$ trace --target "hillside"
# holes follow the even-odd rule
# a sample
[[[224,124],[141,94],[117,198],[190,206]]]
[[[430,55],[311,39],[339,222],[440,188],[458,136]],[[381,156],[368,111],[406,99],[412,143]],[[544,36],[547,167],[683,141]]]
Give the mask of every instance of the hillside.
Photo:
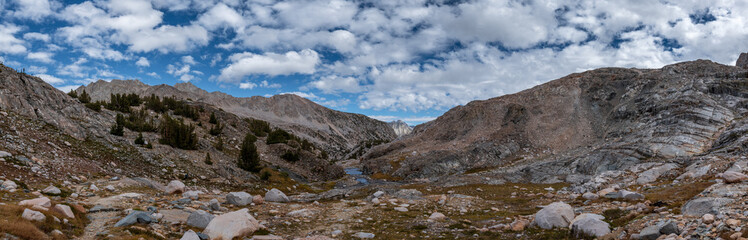
[[[437,177],[479,171],[483,174],[514,182],[558,182],[573,178],[587,179],[608,170],[623,170],[645,162],[659,163],[676,161],[686,166],[698,159],[694,156],[711,155],[734,157],[744,153],[746,140],[739,132],[747,126],[744,117],[748,111],[748,82],[746,69],[722,65],[707,60],[699,60],[666,66],[661,69],[638,69],[604,68],[570,75],[518,93],[470,103],[452,109],[436,120],[417,126],[411,134],[403,139],[379,146],[365,156],[364,163],[369,173],[381,172],[408,179]]]
[[[335,158],[341,158],[362,143],[366,141],[377,140],[390,141],[397,137],[394,131],[383,122],[369,118],[361,114],[345,113],[326,108],[307,99],[291,94],[278,95],[267,98],[259,96],[244,98],[237,98],[221,92],[208,92],[198,88],[190,83],[180,83],[173,86],[164,85],[150,86],[136,80],[113,80],[109,82],[99,81],[81,87],[76,90],[79,94],[84,90],[88,92],[93,100],[108,100],[111,94],[122,94],[133,93],[143,96],[155,95],[161,97],[175,97],[192,102],[206,104],[243,118],[251,118],[266,121],[311,141],[327,151]]]

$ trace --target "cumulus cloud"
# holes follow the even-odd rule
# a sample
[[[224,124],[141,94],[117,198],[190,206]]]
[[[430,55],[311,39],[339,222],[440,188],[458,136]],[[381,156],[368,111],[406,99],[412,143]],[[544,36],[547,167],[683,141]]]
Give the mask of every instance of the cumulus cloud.
[[[24,41],[17,38],[14,35],[22,29],[14,24],[7,23],[3,24],[0,24],[0,53],[18,54],[26,52],[27,49],[24,45]]]
[[[39,22],[44,18],[53,14],[54,12],[61,4],[55,1],[45,0],[17,0],[16,2],[17,6],[15,11],[12,12],[12,16],[22,19],[28,19]]]
[[[40,78],[46,82],[50,84],[57,84],[64,83],[65,81],[59,78],[46,74],[36,74],[36,76]]]
[[[52,63],[55,61],[51,58],[55,55],[53,53],[47,52],[34,52],[30,53],[26,56],[28,59],[40,62],[47,63]]]
[[[138,66],[143,67],[149,67],[150,65],[150,63],[148,59],[144,57],[140,57],[136,63],[134,63]]]
[[[47,34],[40,33],[36,32],[28,32],[30,33],[25,33],[23,36],[24,39],[29,40],[36,40],[44,42],[49,42],[50,40],[50,36]]]
[[[306,49],[298,52],[294,51],[290,51],[283,54],[272,53],[256,54],[248,52],[233,54],[229,58],[232,62],[230,65],[222,69],[218,80],[225,82],[236,82],[241,81],[244,77],[255,74],[262,74],[270,76],[287,75],[299,73],[302,74],[310,74],[314,73],[317,65],[320,62],[319,55],[316,51],[310,49]]]
[[[192,56],[187,55],[182,57],[180,63],[172,64],[167,65],[167,73],[168,73],[176,77],[181,81],[186,82],[192,81],[192,80],[196,79],[195,75],[202,75],[203,73],[199,71],[192,69],[192,66],[197,64],[197,63]]]

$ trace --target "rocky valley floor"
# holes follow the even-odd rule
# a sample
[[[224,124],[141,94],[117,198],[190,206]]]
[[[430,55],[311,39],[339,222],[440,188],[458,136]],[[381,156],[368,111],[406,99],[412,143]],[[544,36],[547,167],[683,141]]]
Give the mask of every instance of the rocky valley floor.
[[[596,192],[574,193],[575,186],[567,184],[475,184],[444,187],[429,183],[403,184],[379,181],[364,186],[350,176],[339,181],[306,185],[286,178],[287,185],[277,185],[283,173],[258,183],[255,188],[217,188],[174,180],[165,185],[155,180],[114,176],[96,176],[68,175],[60,181],[44,180],[27,183],[35,174],[24,176],[7,174],[0,175],[0,225],[1,239],[285,239],[574,239],[582,238],[619,239],[745,239],[748,235],[748,179],[738,171],[745,163],[744,159],[731,166],[730,170],[720,174],[707,170],[703,175],[686,179],[680,177],[694,172],[674,175],[664,171],[648,183],[625,185],[626,179],[648,178],[662,165],[647,164],[639,169],[609,172],[593,179],[607,186]],[[23,167],[5,160],[10,154],[2,152],[1,169],[10,170]],[[282,189],[266,189],[275,185]]]

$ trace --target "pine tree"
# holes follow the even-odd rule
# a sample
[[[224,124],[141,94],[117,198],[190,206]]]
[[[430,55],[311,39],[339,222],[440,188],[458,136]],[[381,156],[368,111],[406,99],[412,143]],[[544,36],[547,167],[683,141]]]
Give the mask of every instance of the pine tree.
[[[238,164],[239,168],[246,170],[246,171],[257,172],[260,170],[260,161],[255,144],[253,143],[257,140],[255,136],[250,133],[247,133],[241,146],[240,155],[239,154]]]
[[[220,134],[222,130],[222,125],[221,127],[220,123],[216,123],[209,131],[209,134],[216,136]]]
[[[209,123],[213,124],[217,124],[218,122],[218,121],[214,113],[212,112],[209,119]]]
[[[85,90],[84,89],[78,98],[79,99],[81,103],[89,103],[91,100],[90,96],[89,96]]]
[[[142,145],[145,144],[145,141],[144,141],[142,133],[139,133],[138,137],[135,139],[134,143],[138,145]]]
[[[70,97],[75,98],[77,99],[78,97],[78,95],[76,91],[71,89],[69,93],[68,94]]]

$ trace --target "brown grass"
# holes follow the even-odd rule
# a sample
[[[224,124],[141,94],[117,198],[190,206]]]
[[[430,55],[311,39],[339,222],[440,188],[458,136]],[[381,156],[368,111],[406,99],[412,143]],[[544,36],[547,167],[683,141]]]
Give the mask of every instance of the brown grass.
[[[714,183],[709,182],[695,182],[693,183],[682,183],[668,187],[660,187],[648,190],[644,192],[646,199],[652,202],[660,201],[668,204],[667,206],[672,209],[674,214],[679,214],[682,205],[689,200],[700,193]]]
[[[45,221],[41,222],[33,222],[26,220],[21,217],[25,207],[14,205],[2,205],[0,208],[0,233],[7,233],[27,239],[51,239],[44,233],[49,233],[54,230],[59,230],[69,236],[78,236],[83,234],[83,230],[89,220],[86,218],[85,213],[80,212],[71,206],[71,208],[76,217],[75,219],[69,219],[69,226],[60,222],[56,222],[53,217],[60,219],[64,219],[61,213],[50,211],[40,211],[47,217]]]

